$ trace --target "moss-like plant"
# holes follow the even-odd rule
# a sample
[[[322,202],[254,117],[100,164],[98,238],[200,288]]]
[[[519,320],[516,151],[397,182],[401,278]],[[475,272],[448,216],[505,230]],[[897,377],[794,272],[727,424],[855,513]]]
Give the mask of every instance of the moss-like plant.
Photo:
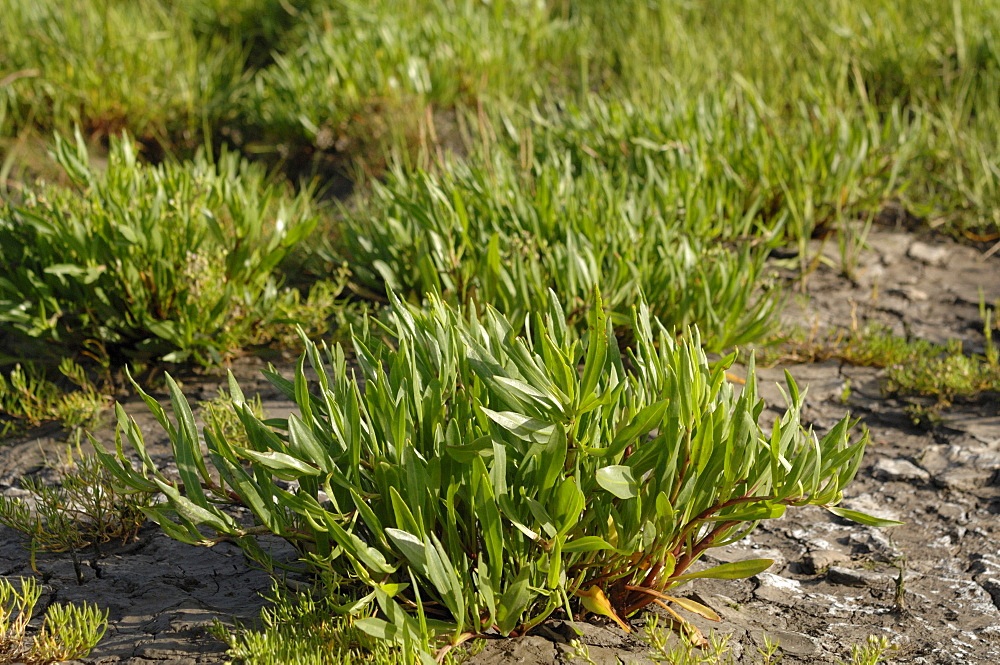
[[[44,665],[86,657],[104,635],[107,627],[107,610],[102,612],[96,606],[85,603],[79,606],[56,603],[47,608],[41,628],[33,638],[27,636],[28,623],[41,593],[41,586],[32,578],[22,579],[19,590],[5,578],[0,578],[0,661],[5,662],[21,662],[27,665]]]
[[[412,659],[392,644],[366,633],[357,626],[355,617],[343,613],[332,596],[305,590],[294,592],[276,582],[268,599],[272,604],[262,610],[258,626],[228,626],[218,621],[210,628],[211,633],[229,646],[228,655],[243,665],[270,665],[274,663],[293,663],[297,665],[324,665],[334,662],[346,665],[404,665]],[[480,642],[462,649],[450,652],[443,661],[444,665],[458,665],[484,644]]]
[[[91,545],[99,545],[111,541],[127,542],[135,537],[145,518],[144,511],[152,502],[152,493],[121,493],[114,487],[110,473],[92,456],[82,456],[76,459],[70,454],[71,469],[66,472],[58,485],[51,486],[29,477],[22,477],[21,485],[30,495],[30,500],[14,497],[0,496],[0,523],[19,531],[30,538],[32,551],[75,552]]]
[[[87,376],[82,367],[68,358],[63,358],[59,366],[60,373],[76,388],[67,390],[45,377],[43,371],[34,363],[17,364],[7,373],[0,373],[0,438],[49,421],[59,421],[66,428],[72,431],[94,424],[102,410],[111,403]]]
[[[176,424],[153,398],[142,395],[171,438],[181,482],[163,476],[146,454],[138,426],[122,414],[119,426],[144,463],[137,471],[123,453],[97,452],[122,485],[138,491],[162,489],[168,501],[145,510],[171,536],[190,543],[211,544],[204,527],[236,540],[253,556],[274,566],[253,538],[258,532],[276,533],[294,544],[311,567],[337,580],[343,612],[354,613],[374,599],[382,614],[357,620],[361,629],[411,649],[434,642],[448,647],[494,629],[505,635],[524,633],[557,610],[600,612],[620,622],[655,601],[715,618],[709,607],[671,595],[672,588],[698,577],[740,578],[765,570],[770,560],[752,560],[700,570],[693,566],[708,549],[741,539],[761,520],[782,516],[787,506],[814,504],[869,524],[892,524],[835,506],[858,468],[868,436],[853,437],[847,417],[821,438],[800,426],[801,393],[788,376],[788,409],[766,435],[758,422],[765,406],[757,397],[753,365],[739,395],[724,374],[734,355],[710,366],[695,330],[678,342],[641,304],[631,315],[635,348],[623,362],[599,297],[592,302],[585,339],[569,334],[565,314],[553,294],[544,313],[531,320],[523,336],[497,311],[463,314],[433,298],[429,311],[411,308],[393,298],[393,318],[383,340],[365,330],[354,339],[363,391],[339,346],[323,355],[310,343],[292,381],[267,371],[270,380],[296,402],[298,412],[285,419],[262,421],[254,416],[234,379],[229,388],[249,444],[239,445],[217,428],[203,431],[209,458],[204,458],[192,413],[174,381],[168,380]],[[258,523],[248,528],[219,507],[227,501],[250,507]]]

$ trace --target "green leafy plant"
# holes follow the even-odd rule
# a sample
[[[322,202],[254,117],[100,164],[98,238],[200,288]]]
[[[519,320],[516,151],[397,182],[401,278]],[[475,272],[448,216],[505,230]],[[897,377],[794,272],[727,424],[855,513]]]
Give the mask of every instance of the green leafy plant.
[[[0,85],[0,96],[9,106],[13,131],[27,133],[35,130],[68,132],[78,125],[87,136],[105,138],[126,131],[162,151],[182,150],[189,154],[201,143],[202,132],[232,113],[231,100],[243,83],[245,55],[241,43],[203,29],[212,23],[204,18],[208,3],[147,0],[125,3],[83,0],[68,14],[60,3],[49,0],[28,3],[17,0],[1,0],[0,10],[5,18],[0,30],[0,82],[11,76],[10,84]],[[217,16],[224,14],[228,0],[213,0]],[[263,12],[253,12],[259,26]]]
[[[814,233],[823,233],[849,217],[878,210],[886,198],[902,184],[897,172],[906,161],[911,141],[904,126],[892,115],[880,120],[866,115],[849,122],[844,110],[828,98],[811,105],[796,104],[780,111],[761,101],[758,89],[744,80],[735,85],[684,90],[653,89],[654,99],[640,102],[630,98],[608,100],[593,95],[578,103],[552,102],[541,108],[499,117],[501,144],[510,143],[520,152],[530,149],[541,163],[561,153],[573,156],[569,162],[576,171],[595,164],[624,180],[634,179],[648,188],[647,194],[658,207],[676,217],[676,224],[696,236],[769,245],[796,242],[806,259],[805,245]]]
[[[560,608],[575,615],[577,604],[622,621],[655,601],[716,618],[711,609],[668,592],[693,578],[744,578],[766,569],[771,560],[753,560],[699,570],[693,566],[709,548],[740,540],[761,520],[781,516],[788,505],[822,504],[835,514],[875,525],[895,524],[835,507],[859,465],[868,434],[853,440],[846,417],[821,439],[800,426],[801,393],[788,376],[788,409],[766,436],[758,423],[764,405],[757,397],[752,363],[739,396],[724,375],[734,355],[710,367],[695,330],[678,341],[641,304],[631,315],[635,348],[623,363],[600,299],[592,301],[585,338],[570,335],[559,301],[551,294],[548,305],[520,337],[510,322],[494,310],[463,315],[433,297],[428,310],[414,309],[393,298],[393,318],[383,341],[364,329],[354,340],[364,391],[354,379],[339,345],[324,355],[310,342],[291,381],[270,370],[266,376],[296,403],[299,413],[263,422],[253,415],[233,378],[228,386],[250,445],[238,446],[210,427],[203,430],[209,458],[204,459],[193,415],[177,385],[168,378],[175,423],[149,395],[141,395],[170,437],[181,481],[170,481],[147,457],[139,427],[119,410],[121,432],[144,462],[137,471],[123,454],[97,453],[122,486],[138,491],[162,490],[168,501],[145,510],[171,536],[196,545],[216,542],[201,527],[237,541],[255,558],[276,567],[253,539],[258,532],[276,533],[295,545],[312,568],[336,580],[344,612],[353,613],[375,600],[382,614],[356,620],[362,630],[412,648],[431,637],[446,648],[494,628],[504,635],[524,633]],[[231,501],[251,508],[258,524],[244,527],[218,506]],[[307,362],[317,378],[307,379]]]
[[[344,293],[349,277],[349,269],[341,265],[330,278],[321,278],[312,282],[304,296],[297,289],[289,289],[288,296],[280,301],[269,325],[261,331],[257,342],[286,349],[295,349],[300,347],[300,330],[311,338],[328,333],[347,335],[351,325],[362,321],[371,304],[367,302],[354,299]]]
[[[241,103],[242,121],[251,131],[239,132],[248,149],[256,153],[293,151],[293,156],[317,159],[339,154],[361,161],[379,160],[381,150],[391,147],[408,154],[431,107],[447,110],[488,97],[535,97],[537,77],[554,78],[538,66],[550,59],[561,60],[568,50],[563,44],[564,22],[552,18],[545,4],[526,0],[508,0],[489,4],[449,0],[395,0],[374,5],[350,0],[338,0],[315,12],[286,38],[283,51],[274,55],[274,63],[256,73]]]
[[[102,612],[96,606],[85,603],[79,606],[57,603],[50,605],[46,610],[42,625],[37,634],[32,638],[27,637],[28,624],[41,592],[41,586],[32,578],[21,579],[19,590],[5,578],[0,578],[0,657],[6,662],[22,662],[28,665],[43,665],[86,657],[103,636],[107,627],[107,610]]]
[[[233,397],[224,389],[220,387],[218,396],[211,400],[199,402],[198,405],[203,414],[203,419],[206,425],[228,440],[233,442],[242,447],[249,445],[249,440],[234,407]],[[260,394],[245,401],[242,406],[250,410],[254,417],[261,420],[265,418]]]
[[[364,663],[392,664],[406,662],[391,644],[373,637],[358,628],[351,616],[343,614],[330,596],[315,596],[307,591],[293,594],[275,583],[269,600],[273,604],[261,611],[260,629],[237,625],[234,629],[217,621],[210,630],[213,635],[228,645],[228,656],[245,665],[279,663],[295,663],[299,665],[341,662],[350,665]]]
[[[644,293],[651,312],[677,331],[696,323],[709,350],[718,351],[762,337],[769,331],[779,305],[780,289],[767,288],[762,247],[726,248],[701,233],[685,234],[679,211],[657,199],[656,189],[637,178],[617,177],[592,160],[580,165],[571,156],[554,153],[524,169],[515,158],[498,149],[461,162],[446,162],[437,172],[393,172],[384,184],[376,184],[370,205],[346,215],[334,253],[346,257],[356,289],[371,297],[388,289],[415,302],[431,291],[441,293],[451,304],[491,304],[517,324],[530,312],[545,309],[550,288],[562,298],[572,324],[583,329],[592,285],[599,284],[616,327],[628,329],[630,306]]]
[[[0,209],[0,262],[9,267],[0,280],[0,325],[29,337],[80,349],[89,339],[134,354],[139,353],[173,362],[190,359],[206,364],[218,362],[261,334],[260,330],[286,294],[279,292],[277,267],[294,245],[306,237],[314,226],[307,192],[294,198],[285,197],[280,188],[266,184],[263,171],[228,153],[213,161],[201,156],[190,164],[140,165],[127,138],[112,143],[107,170],[99,171],[90,166],[84,141],[78,132],[75,145],[57,138],[54,154],[73,187],[43,186],[28,191],[23,205],[9,203]]]

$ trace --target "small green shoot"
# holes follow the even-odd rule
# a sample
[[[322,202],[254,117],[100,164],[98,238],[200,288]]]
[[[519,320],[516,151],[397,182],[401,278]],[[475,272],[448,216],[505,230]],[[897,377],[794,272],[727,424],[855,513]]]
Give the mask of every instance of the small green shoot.
[[[767,633],[763,633],[762,638],[763,644],[757,648],[758,653],[761,657],[761,665],[777,665],[782,659],[782,655],[780,651],[780,645],[778,641],[771,638]]]
[[[656,613],[648,613],[642,632],[638,636],[649,645],[648,657],[655,662],[671,665],[734,665],[735,661],[729,642],[729,634],[710,633],[701,646],[697,646],[691,639],[677,637],[673,630],[660,625],[661,618]],[[675,628],[674,623],[668,620],[668,625]]]
[[[838,665],[877,665],[886,662],[888,652],[898,650],[898,645],[892,644],[888,638],[884,636],[869,635],[865,644],[854,644],[851,648],[851,660],[846,663],[843,661],[838,661]]]

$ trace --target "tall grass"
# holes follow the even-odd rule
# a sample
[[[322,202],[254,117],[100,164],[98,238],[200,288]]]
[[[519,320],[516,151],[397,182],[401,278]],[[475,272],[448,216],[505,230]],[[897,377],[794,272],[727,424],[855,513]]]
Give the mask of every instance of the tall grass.
[[[518,148],[527,140],[538,160],[550,154],[567,153],[575,164],[597,166],[620,178],[634,178],[662,208],[675,210],[681,230],[697,237],[777,243],[807,238],[845,218],[877,209],[902,186],[900,172],[913,152],[916,128],[894,108],[883,120],[871,115],[855,118],[833,105],[801,104],[783,113],[763,104],[752,86],[729,90],[719,90],[692,97],[664,95],[657,104],[640,104],[628,101],[607,101],[592,97],[580,105],[547,105],[526,115],[524,120],[503,123]]]
[[[300,159],[328,153],[380,163],[382,150],[411,151],[429,107],[435,108],[441,142],[453,141],[450,110],[482,104],[494,109],[508,102],[589,105],[592,98],[623,100],[649,115],[671,99],[692,104],[702,97],[738,100],[725,114],[767,113],[759,128],[738,127],[736,142],[752,149],[759,132],[780,134],[791,123],[786,142],[804,153],[779,155],[810,171],[817,152],[852,159],[862,139],[899,169],[896,197],[944,228],[987,233],[997,230],[1000,49],[993,27],[1000,24],[1000,8],[986,0],[876,0],[864,3],[830,0],[819,3],[634,0],[610,3],[593,0],[395,0],[375,4],[341,0],[318,7],[272,0],[142,0],[132,3],[86,0],[69,13],[53,1],[0,0],[4,21],[0,29],[0,94],[10,102],[14,132],[29,127],[64,130],[77,123],[87,132],[108,135],[124,127],[145,142],[157,141],[176,153],[202,139],[205,129],[253,152]],[[790,180],[787,196],[797,197],[803,229],[808,230],[815,189],[798,190]],[[704,145],[708,153],[729,151],[726,133],[726,142]]]
[[[803,106],[837,110],[854,131],[875,121],[891,133],[899,119],[913,127],[904,153],[909,157],[898,175],[909,187],[899,194],[911,208],[948,230],[997,231],[998,181],[997,137],[1000,133],[1000,43],[995,27],[1000,24],[1000,5],[984,0],[917,0],[858,2],[839,0],[803,4],[791,1],[732,3],[719,0],[695,3],[664,1],[607,4],[598,2],[560,3],[565,12],[602,28],[590,69],[596,87],[655,108],[665,89],[682,96],[726,90],[748,89],[775,114],[776,128],[800,114]]]
[[[10,107],[15,131],[33,130],[66,132],[78,125],[85,134],[108,137],[126,130],[143,142],[187,153],[200,143],[203,127],[212,126],[231,113],[242,80],[245,56],[242,44],[221,34],[206,33],[202,12],[212,5],[221,10],[224,0],[204,0],[173,3],[150,0],[123,3],[104,0],[84,0],[68,8],[63,2],[45,1],[0,0],[0,79],[8,82],[0,88]]]
[[[561,89],[562,68],[548,69],[547,63],[568,48],[567,41],[580,38],[563,22],[553,19],[543,3],[532,0],[506,0],[490,3],[465,0],[394,0],[372,4],[353,0],[340,0],[327,4],[286,39],[286,51],[275,55],[273,65],[258,72],[242,104],[242,119],[251,135],[251,151],[287,150],[289,144],[306,152],[359,154],[377,159],[381,150],[411,143],[428,106],[446,109],[509,97],[519,99],[539,96],[551,85]]]

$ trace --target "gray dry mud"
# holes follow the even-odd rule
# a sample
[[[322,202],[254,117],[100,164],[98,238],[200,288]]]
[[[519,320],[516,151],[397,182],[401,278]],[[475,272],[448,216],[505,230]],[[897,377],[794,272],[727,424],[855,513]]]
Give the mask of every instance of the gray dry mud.
[[[890,663],[999,663],[1000,654],[1000,404],[995,394],[956,404],[943,413],[944,422],[929,430],[915,429],[904,411],[906,401],[882,394],[879,371],[828,362],[787,366],[800,385],[809,387],[803,420],[822,434],[850,409],[872,432],[872,445],[843,505],[907,522],[903,527],[876,529],[848,523],[816,508],[789,509],[785,517],[762,524],[747,540],[706,554],[705,564],[749,558],[774,558],[775,564],[765,573],[743,581],[696,581],[678,590],[711,606],[724,618],[720,625],[697,620],[702,629],[728,633],[737,663],[757,663],[764,633],[781,643],[784,664],[849,662],[850,648],[870,635],[886,636],[897,646]],[[119,548],[105,547],[99,558],[82,556],[84,583],[78,586],[71,559],[65,554],[38,555],[48,603],[86,600],[110,609],[109,633],[84,662],[91,663],[223,663],[224,647],[205,632],[212,619],[255,618],[270,583],[266,575],[248,565],[237,548],[224,543],[208,550],[175,543],[147,525],[136,542]],[[852,281],[822,264],[807,281],[809,300],[794,298],[785,315],[789,321],[823,330],[876,320],[899,332],[936,341],[960,338],[968,351],[982,352],[984,341],[979,313],[980,290],[989,304],[1000,300],[1000,258],[984,259],[976,249],[904,233],[874,232]],[[528,637],[491,641],[472,663],[570,663],[574,633],[567,623],[554,620]],[[22,474],[47,473],[42,460],[56,458],[65,445],[43,435],[0,448],[0,492],[15,493]],[[611,625],[584,624],[582,639],[595,663],[646,662],[644,646]],[[0,574],[9,578],[31,574],[28,553],[17,533],[0,527]],[[769,421],[780,411],[783,366],[758,370],[761,392],[770,407]],[[154,457],[169,465],[167,442],[134,399],[127,406],[139,418]],[[261,389],[268,412],[276,415],[291,408],[244,368],[245,390]],[[184,388],[196,400],[216,395],[212,380],[189,377]],[[99,434],[109,446],[114,437],[107,427]]]

